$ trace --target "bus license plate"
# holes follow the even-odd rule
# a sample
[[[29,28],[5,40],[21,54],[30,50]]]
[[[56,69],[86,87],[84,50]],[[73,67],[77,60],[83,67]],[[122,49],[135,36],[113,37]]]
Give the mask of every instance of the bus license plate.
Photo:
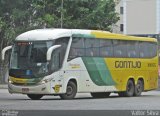
[[[29,92],[29,88],[22,88],[22,92],[24,93]]]

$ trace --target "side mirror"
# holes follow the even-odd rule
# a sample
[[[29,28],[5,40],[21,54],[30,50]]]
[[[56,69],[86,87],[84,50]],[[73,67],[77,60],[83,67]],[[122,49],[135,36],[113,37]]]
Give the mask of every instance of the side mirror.
[[[2,51],[2,60],[6,59],[5,58],[5,55],[6,51],[10,50],[11,48],[12,50],[12,46],[9,46],[5,47]]]
[[[47,61],[50,61],[51,60],[51,56],[53,51],[54,50],[62,46],[60,45],[55,45],[51,47],[50,47],[47,52]]]

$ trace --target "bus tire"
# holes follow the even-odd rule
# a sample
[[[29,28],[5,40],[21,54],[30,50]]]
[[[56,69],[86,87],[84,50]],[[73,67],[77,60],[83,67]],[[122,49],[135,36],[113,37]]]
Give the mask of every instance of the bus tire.
[[[138,80],[138,81],[135,87],[134,96],[140,96],[144,88],[144,84],[143,84],[142,80]]]
[[[126,91],[122,92],[118,92],[118,95],[121,97],[132,97],[134,94],[135,87],[133,82],[130,78],[130,80],[128,80],[126,87]]]
[[[109,97],[109,96],[111,92],[98,92],[94,93],[91,93],[91,96],[94,98],[104,98]]]
[[[44,96],[40,94],[27,94],[28,97],[33,100],[38,100],[42,98]]]
[[[71,81],[69,81],[67,87],[67,89],[65,94],[61,94],[59,95],[61,99],[73,99],[76,95],[77,91],[77,87],[75,83]]]
[[[128,81],[126,87],[126,91],[124,92],[124,96],[127,97],[132,97],[134,93],[135,88],[134,83],[131,79],[129,80]]]

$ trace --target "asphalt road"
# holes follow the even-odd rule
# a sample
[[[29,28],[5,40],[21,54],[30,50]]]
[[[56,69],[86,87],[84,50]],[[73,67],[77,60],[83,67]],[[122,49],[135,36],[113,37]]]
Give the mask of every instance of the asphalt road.
[[[77,94],[76,98],[72,100],[62,100],[57,96],[45,96],[40,100],[30,100],[26,95],[16,94],[9,94],[7,90],[8,89],[0,89],[0,110],[160,110],[160,91],[155,91],[145,92],[139,97],[129,97],[131,98],[125,97],[120,97],[116,94],[110,94],[112,95],[108,98],[93,99],[88,93],[83,93]]]

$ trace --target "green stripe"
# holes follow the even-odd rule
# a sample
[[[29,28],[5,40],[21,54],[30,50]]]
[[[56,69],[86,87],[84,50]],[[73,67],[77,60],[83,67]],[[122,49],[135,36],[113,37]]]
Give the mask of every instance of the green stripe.
[[[95,63],[94,62],[93,58],[89,58],[85,57],[86,58],[82,58],[82,59],[84,63],[91,78],[93,82],[97,85],[102,86],[100,85],[105,85],[105,84],[101,78],[97,78],[97,77],[101,77],[101,76],[99,72]]]
[[[115,85],[115,84],[114,80],[113,80],[109,70],[108,69],[108,68],[104,60],[104,58],[98,58],[86,57],[81,59],[83,60],[83,61],[86,67],[91,79],[95,84],[99,86],[110,85]]]

